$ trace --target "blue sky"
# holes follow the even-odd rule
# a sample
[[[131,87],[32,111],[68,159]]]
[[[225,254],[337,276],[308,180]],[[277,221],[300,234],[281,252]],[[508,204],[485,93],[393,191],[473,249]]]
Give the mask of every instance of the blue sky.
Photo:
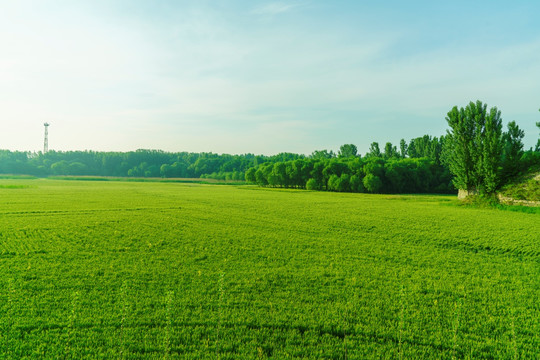
[[[39,151],[43,145],[43,122],[50,122],[49,148],[57,150],[101,150],[128,151],[140,148],[198,152],[274,154],[285,151],[308,154],[317,149],[337,150],[342,143],[354,143],[363,155],[372,141],[397,143],[426,134],[440,136],[447,130],[445,115],[454,105],[463,106],[478,99],[501,110],[504,123],[515,120],[526,133],[525,144],[527,148],[537,142],[540,100],[540,3],[529,1],[407,1],[335,1],[309,0],[287,1],[76,0],[50,1],[0,0],[0,149]]]

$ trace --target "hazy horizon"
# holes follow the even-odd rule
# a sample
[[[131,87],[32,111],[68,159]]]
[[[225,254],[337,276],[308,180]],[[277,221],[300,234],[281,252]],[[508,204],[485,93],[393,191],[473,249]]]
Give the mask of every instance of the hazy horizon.
[[[425,135],[438,136],[447,133],[446,114],[454,105],[461,106],[478,99],[501,110],[504,126],[514,119],[525,132],[525,149],[535,145],[539,133],[534,123],[540,120],[540,25],[535,17],[540,11],[540,3],[490,1],[441,3],[388,1],[383,4],[365,4],[349,1],[125,1],[0,1],[0,42],[3,54],[0,60],[0,149],[35,151],[43,150],[43,122],[49,122],[49,150],[133,151],[138,149],[239,154],[249,153],[270,155],[285,152],[304,154],[323,149],[337,151],[342,144],[353,143],[363,155],[371,142],[399,144],[399,140]]]

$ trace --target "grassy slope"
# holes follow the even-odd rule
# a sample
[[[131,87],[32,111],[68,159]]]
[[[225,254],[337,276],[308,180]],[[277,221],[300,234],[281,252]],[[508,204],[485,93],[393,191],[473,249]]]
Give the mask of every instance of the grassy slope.
[[[530,173],[503,187],[500,193],[504,196],[519,200],[535,201],[540,202],[540,172],[537,168],[537,170]]]
[[[538,215],[466,208],[451,205],[451,197],[349,194],[169,183],[115,183],[38,180],[1,180],[0,197],[0,312],[2,332],[0,355],[4,358],[57,358],[66,353],[74,358],[215,358],[322,358],[335,359],[398,358],[535,358],[540,350],[540,223]]]

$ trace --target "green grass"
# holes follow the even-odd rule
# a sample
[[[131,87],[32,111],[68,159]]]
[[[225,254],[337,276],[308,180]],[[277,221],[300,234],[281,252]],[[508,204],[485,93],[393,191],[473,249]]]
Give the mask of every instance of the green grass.
[[[177,183],[195,183],[202,184],[225,185],[243,185],[247,183],[245,181],[231,180],[222,180],[199,178],[150,178],[128,177],[119,177],[97,176],[49,176],[48,179],[53,180],[61,180],[84,181],[109,181],[132,182],[154,182]]]
[[[532,179],[528,180],[518,184],[514,184],[505,188],[502,192],[503,196],[508,196],[517,200],[540,201],[540,180]]]
[[[16,184],[32,186],[15,190],[0,187],[0,358],[195,359],[417,359],[503,359],[536,358],[540,357],[540,218],[535,214],[452,206],[454,197],[350,194],[177,183],[98,182],[86,181],[18,180]],[[3,179],[0,184],[13,184]]]
[[[0,185],[0,189],[21,189],[28,188],[31,186],[29,185],[22,185],[11,184],[7,185]]]
[[[511,183],[506,185],[502,188],[501,193],[504,196],[510,197],[516,200],[523,200],[540,202],[540,169],[535,168],[527,174],[518,178]]]

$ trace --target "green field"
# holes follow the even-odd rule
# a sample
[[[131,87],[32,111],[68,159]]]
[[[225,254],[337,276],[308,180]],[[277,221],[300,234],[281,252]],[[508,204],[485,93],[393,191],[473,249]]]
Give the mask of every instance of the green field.
[[[531,359],[540,357],[540,215],[461,207],[449,196],[406,196],[351,194],[193,184],[4,179],[0,181],[0,359],[40,358],[165,359],[389,359]]]

